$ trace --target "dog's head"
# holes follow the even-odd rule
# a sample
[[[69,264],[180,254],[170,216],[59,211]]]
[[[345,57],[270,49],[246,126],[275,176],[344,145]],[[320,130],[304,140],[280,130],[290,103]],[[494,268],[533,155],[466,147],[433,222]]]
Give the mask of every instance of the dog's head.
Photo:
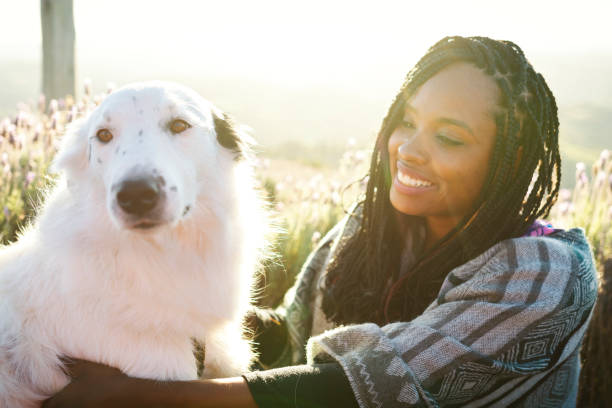
[[[65,136],[54,163],[54,169],[66,171],[69,186],[76,188],[92,187],[105,195],[106,207],[114,224],[123,229],[147,230],[164,225],[172,225],[191,214],[199,195],[208,193],[209,197],[223,188],[224,178],[236,161],[241,161],[246,153],[246,140],[233,126],[226,116],[194,91],[176,84],[156,82],[126,86],[110,94],[91,114],[75,123]]]

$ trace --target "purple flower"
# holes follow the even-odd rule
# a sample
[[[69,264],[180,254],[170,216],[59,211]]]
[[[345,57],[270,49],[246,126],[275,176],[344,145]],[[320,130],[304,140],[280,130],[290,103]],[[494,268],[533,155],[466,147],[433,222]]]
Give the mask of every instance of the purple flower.
[[[87,96],[91,96],[92,92],[92,84],[91,79],[88,79],[88,78],[84,80],[83,84],[84,90],[84,94]]]
[[[35,127],[34,134],[32,140],[33,142],[37,142],[39,139],[42,133],[42,126],[43,125],[39,124]]]
[[[576,179],[579,180],[581,179],[582,175],[586,173],[586,167],[585,163],[581,162],[577,162],[579,163],[576,163]]]
[[[570,201],[571,199],[572,194],[571,190],[567,189],[564,188],[559,191],[559,199],[561,202]]]
[[[58,102],[56,99],[52,99],[49,104],[49,113],[52,114],[56,113],[58,110]]]
[[[9,218],[10,216],[10,211],[7,206],[6,207],[5,205],[3,210],[5,218]]]
[[[19,111],[15,117],[14,124],[16,128],[19,128],[25,125],[26,120],[26,116],[25,112],[21,111]]]
[[[60,117],[59,112],[56,112],[52,115],[51,120],[50,129],[55,130],[57,130],[59,126],[60,121]]]
[[[311,240],[313,244],[316,244],[321,238],[321,233],[319,231],[315,231],[312,235]]]
[[[610,159],[611,155],[610,151],[606,149],[605,148],[602,152],[601,151],[600,158],[602,165],[602,167],[605,167],[605,165],[608,161]]]
[[[595,181],[595,188],[599,189],[600,188],[604,185],[605,181],[605,173],[599,173],[596,178]]]
[[[562,216],[565,216],[570,213],[571,210],[573,205],[572,204],[572,203],[567,201],[559,204],[559,211]]]
[[[41,113],[45,111],[46,102],[46,98],[45,95],[41,94],[38,99],[38,109]]]

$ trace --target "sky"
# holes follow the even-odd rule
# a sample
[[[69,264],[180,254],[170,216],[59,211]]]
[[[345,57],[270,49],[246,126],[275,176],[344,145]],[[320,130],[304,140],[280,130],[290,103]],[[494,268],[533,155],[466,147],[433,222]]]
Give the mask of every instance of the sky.
[[[386,65],[395,64],[405,71],[404,63],[413,62],[431,45],[445,35],[483,35],[500,39],[509,39],[520,45],[528,55],[536,56],[554,54],[576,56],[587,53],[612,54],[612,31],[609,20],[612,13],[612,0],[561,1],[518,0],[501,2],[492,0],[434,1],[403,1],[317,0],[302,1],[248,0],[165,0],[73,0],[80,70],[90,70],[97,64],[114,62],[134,66],[164,67],[180,64],[179,70],[188,70],[196,65],[206,72],[219,71],[272,78],[282,82],[301,74],[307,77],[325,76],[325,72],[351,68],[359,71],[376,69]],[[0,0],[0,58],[17,55],[26,58],[38,58],[40,46],[39,0]]]

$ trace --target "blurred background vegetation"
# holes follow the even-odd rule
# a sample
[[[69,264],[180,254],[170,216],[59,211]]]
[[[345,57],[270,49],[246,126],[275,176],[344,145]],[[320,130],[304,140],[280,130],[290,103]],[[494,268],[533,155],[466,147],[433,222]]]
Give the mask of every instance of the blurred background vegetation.
[[[559,105],[563,193],[552,217],[555,224],[584,227],[595,246],[595,254],[599,263],[610,256],[611,180],[609,151],[612,147],[612,37],[607,29],[612,3],[588,0],[578,5],[547,1],[517,0],[502,12],[494,2],[479,0],[433,3],[386,0],[375,3],[355,0],[295,2],[276,0],[247,1],[153,0],[26,0],[20,1],[0,0],[0,157],[0,240],[5,243],[14,239],[19,228],[32,217],[42,189],[53,181],[45,173],[56,148],[57,139],[70,121],[93,107],[109,90],[130,82],[154,79],[171,80],[190,86],[250,128],[258,143],[258,174],[285,231],[274,243],[281,257],[267,263],[260,303],[270,306],[277,303],[316,241],[343,215],[344,209],[361,191],[370,149],[380,124],[406,73],[430,45],[446,35],[483,35],[517,42],[547,80]],[[49,89],[49,79],[70,77],[70,91],[41,97],[41,89]],[[49,61],[69,60],[67,66],[49,76]]]
[[[542,73],[556,97],[559,108],[563,190],[549,220],[557,227],[583,227],[590,239],[601,276],[600,298],[583,349],[581,406],[610,406],[612,402],[612,352],[609,346],[612,281],[612,66],[611,2],[603,0],[572,2],[516,0],[510,4],[480,0],[425,2],[398,0],[365,1],[357,0],[311,0],[307,2],[280,0],[174,0],[0,0],[0,242],[15,241],[18,232],[34,215],[43,191],[54,182],[46,172],[66,125],[96,105],[108,90],[130,82],[157,79],[176,81],[189,86],[251,128],[258,143],[257,173],[283,232],[277,235],[272,248],[280,255],[266,262],[260,285],[259,305],[275,306],[281,300],[309,252],[363,190],[369,152],[379,125],[407,72],[434,42],[447,35],[480,35],[511,40],[520,45],[538,72]],[[71,55],[67,47],[74,47],[72,81],[76,86],[75,98],[64,94],[43,96],[43,56]],[[43,53],[43,35],[51,38],[40,11],[55,7],[61,2],[69,4],[74,20],[76,43],[55,45],[55,51]],[[73,26],[62,19],[58,27],[70,32]]]
[[[270,204],[280,231],[272,240],[272,249],[277,255],[265,261],[258,285],[257,305],[272,307],[278,305],[310,252],[326,232],[344,216],[345,210],[364,190],[370,152],[349,144],[332,167],[292,160],[260,156],[256,161],[256,173]],[[581,162],[575,167],[574,188],[561,190],[559,200],[551,213],[550,221],[556,227],[567,228],[577,226],[583,227],[592,246],[600,275],[600,295],[582,350],[582,367],[579,400],[579,406],[610,406],[612,395],[609,385],[612,380],[611,354],[609,346],[609,337],[612,331],[609,321],[612,305],[612,156],[610,150],[604,150],[590,167]],[[14,241],[23,227],[34,217],[45,190],[52,186],[54,179],[47,171],[58,144],[58,138],[72,121],[94,107],[105,95],[92,96],[90,87],[86,87],[85,93],[78,102],[70,98],[47,101],[41,97],[36,105],[21,104],[17,114],[0,120],[0,241],[4,244]]]
[[[280,231],[274,239],[273,248],[279,257],[270,259],[265,266],[261,283],[259,304],[269,306],[276,306],[293,281],[305,259],[321,237],[342,217],[351,204],[365,189],[365,177],[369,163],[370,151],[348,144],[334,165],[325,166],[282,158],[259,157],[256,161],[256,173],[273,212]],[[15,240],[20,229],[33,217],[46,189],[53,184],[54,178],[46,172],[56,150],[59,138],[72,120],[83,115],[101,101],[105,94],[92,95],[89,85],[80,100],[76,101],[71,98],[47,101],[42,97],[35,106],[22,104],[19,113],[0,122],[0,241],[5,244]],[[578,226],[584,228],[593,246],[595,258],[600,270],[605,260],[612,257],[612,156],[609,150],[603,150],[590,166],[579,162],[574,173],[574,188],[561,190],[559,200],[551,213],[550,220],[556,227],[567,228]]]
[[[251,1],[163,0],[75,0],[74,5],[76,90],[80,93],[87,78],[92,80],[93,93],[104,92],[111,81],[118,87],[128,82],[156,79],[172,80],[188,85],[251,128],[260,145],[260,153],[266,157],[291,160],[319,168],[335,168],[349,142],[359,149],[369,148],[381,121],[407,72],[430,45],[446,35],[482,35],[514,41],[521,46],[537,70],[543,74],[557,98],[560,111],[564,188],[574,186],[574,169],[577,162],[594,163],[601,150],[612,147],[612,36],[608,20],[612,12],[612,2],[589,0],[579,3],[515,0],[510,8],[485,0],[429,2],[337,0],[332,2],[323,0],[305,2],[272,0]],[[16,115],[18,102],[36,103],[42,88],[42,36],[39,0],[0,1],[0,117]],[[56,5],[61,0],[41,0]]]

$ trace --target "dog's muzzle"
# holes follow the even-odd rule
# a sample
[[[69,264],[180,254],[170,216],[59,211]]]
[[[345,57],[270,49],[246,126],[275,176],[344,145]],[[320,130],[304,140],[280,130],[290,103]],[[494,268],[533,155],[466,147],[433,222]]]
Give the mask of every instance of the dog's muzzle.
[[[128,214],[139,217],[147,214],[156,207],[160,199],[161,193],[161,189],[160,182],[154,178],[142,177],[123,181],[118,187],[116,197],[119,207]]]

